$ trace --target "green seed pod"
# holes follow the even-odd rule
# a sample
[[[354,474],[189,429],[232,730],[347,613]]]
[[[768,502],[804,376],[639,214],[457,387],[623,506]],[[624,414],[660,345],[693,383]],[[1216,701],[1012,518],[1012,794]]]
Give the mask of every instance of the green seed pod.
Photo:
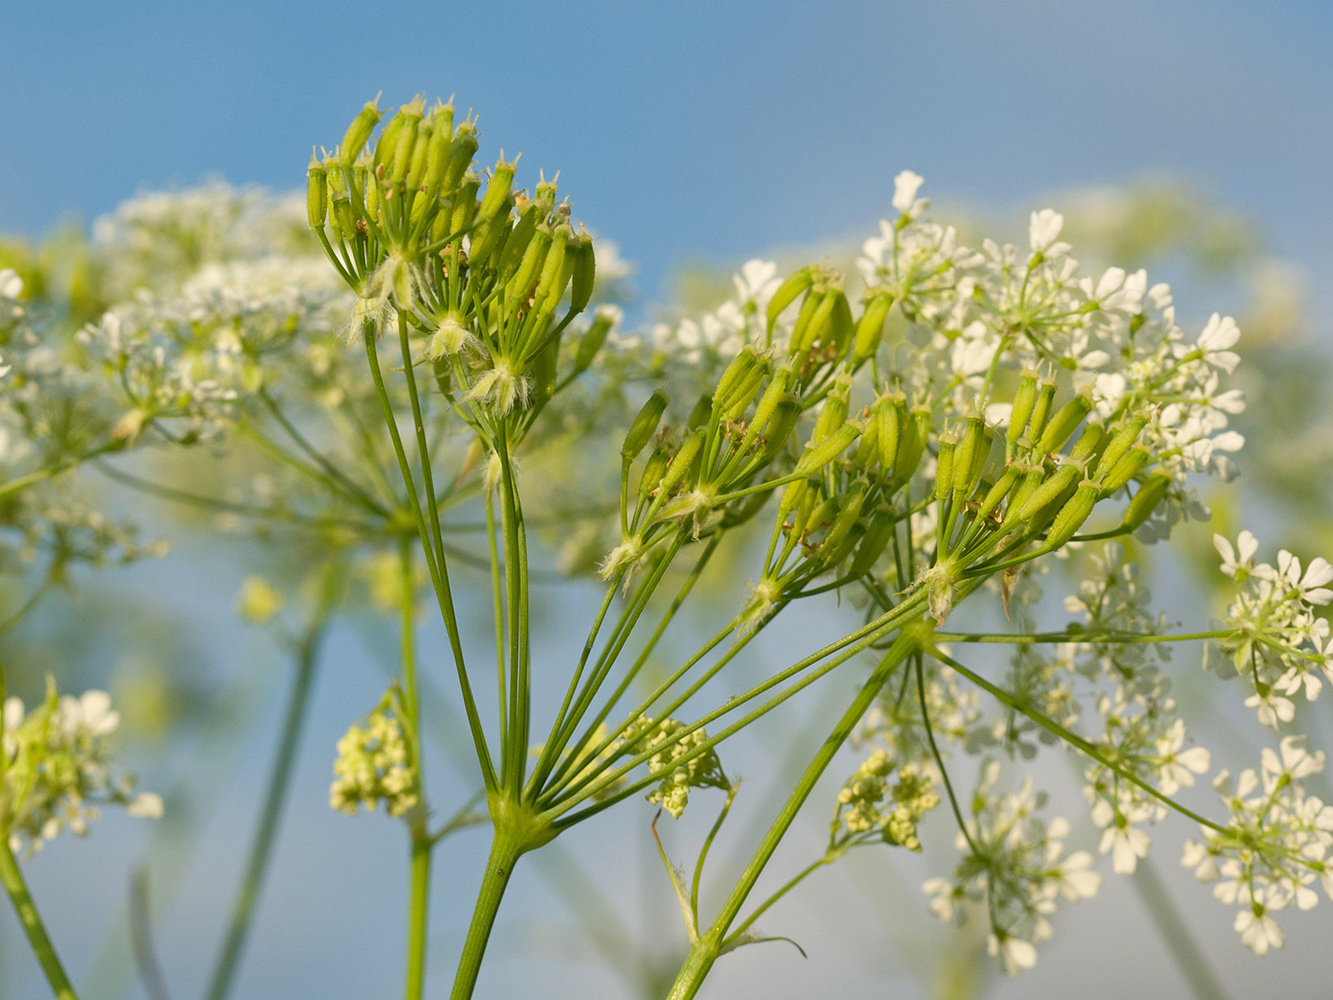
[[[355,220],[349,199],[345,196],[333,199],[329,220],[334,229],[346,238],[354,237],[356,231]]]
[[[846,301],[840,290],[831,289],[824,293],[810,318],[802,339],[802,350],[807,350],[817,345],[824,345],[836,341],[836,332],[835,328],[841,319],[841,308],[847,308]],[[847,310],[847,319],[850,324],[850,311]]]
[[[1002,533],[1007,533],[1024,518],[1023,511],[1032,497],[1045,481],[1046,477],[1044,469],[1039,466],[1027,470],[1012,488],[1000,529]]]
[[[477,131],[475,125],[468,121],[464,121],[458,127],[451,141],[440,183],[441,193],[449,194],[458,186],[469,167],[478,147]]]
[[[817,444],[832,434],[845,423],[848,413],[848,400],[852,378],[844,373],[839,373],[821,408],[811,438],[812,443]]]
[[[773,418],[781,401],[788,396],[788,388],[792,374],[790,366],[784,365],[775,370],[755,410],[751,424],[752,434],[759,434],[764,432]]]
[[[771,420],[767,423],[764,433],[764,445],[761,457],[764,463],[772,462],[785,447],[798,423],[803,411],[799,401],[792,396],[779,400]]]
[[[547,346],[541,350],[534,360],[532,367],[532,405],[539,407],[549,400],[554,393],[557,382],[557,369],[559,350],[559,338],[552,338]]]
[[[1036,443],[1042,435],[1048,419],[1056,390],[1056,383],[1050,379],[1044,379],[1039,384],[1037,395],[1030,418],[1026,436],[1030,442]]]
[[[479,209],[479,216],[484,217],[493,217],[502,211],[510,195],[518,161],[507,162],[501,157],[494,167]]]
[[[639,496],[645,496],[658,487],[667,467],[670,456],[668,450],[658,447],[651,453],[645,465],[639,487]]]
[[[833,348],[836,356],[841,357],[846,351],[850,343],[854,327],[853,319],[849,303],[844,293],[839,289],[831,293],[833,302],[828,323],[815,342],[821,346]]]
[[[660,502],[679,486],[693,478],[697,474],[695,468],[701,455],[706,433],[703,428],[699,428],[684,441],[674,457],[670,460],[661,481],[661,491],[656,499]]]
[[[1037,398],[1037,373],[1030,369],[1026,369],[1021,373],[1019,386],[1012,407],[1009,425],[1006,434],[1006,440],[1011,448],[1022,437]]]
[[[451,105],[436,107],[433,117],[431,135],[427,146],[425,171],[422,180],[422,185],[428,196],[437,197],[442,187],[443,179],[453,138],[452,124],[453,110]]]
[[[928,407],[918,406],[911,411],[910,420],[905,424],[901,433],[897,456],[895,457],[893,479],[895,483],[901,485],[907,483],[915,472],[924,453],[932,413]]]
[[[599,308],[594,316],[593,322],[580,340],[575,353],[573,368],[574,374],[579,374],[587,370],[604,343],[615,321],[615,313],[611,310],[604,310]]]
[[[510,198],[498,213],[479,225],[473,236],[470,248],[469,265],[474,269],[484,265],[491,261],[494,255],[502,249],[512,230],[511,216],[512,200]]]
[[[956,448],[956,440],[953,432],[945,432],[940,436],[934,495],[937,500],[942,501],[947,498],[953,484],[953,475],[954,459]]]
[[[377,108],[377,100],[367,103],[350,124],[344,136],[340,149],[341,162],[347,167],[352,167],[382,116],[382,112]]]
[[[313,230],[320,231],[324,227],[328,212],[328,191],[327,172],[324,166],[311,155],[312,159],[308,168],[307,199],[308,223]]]
[[[627,462],[632,461],[643,449],[656,432],[661,418],[666,409],[668,401],[664,395],[655,391],[646,402],[632,422],[624,441],[621,452],[622,459]]]
[[[970,495],[979,482],[989,462],[995,439],[995,435],[990,430],[983,430],[982,437],[973,455],[969,476],[969,482],[963,493],[964,498]],[[955,477],[960,473],[956,464]]]
[[[782,312],[803,293],[811,287],[813,280],[810,267],[806,267],[795,272],[784,280],[770,300],[766,310],[767,332],[771,335],[775,323]]]
[[[567,247],[566,253],[573,256],[573,269],[571,277],[571,293],[570,310],[571,314],[581,313],[588,305],[591,300],[595,286],[596,268],[594,247],[591,237],[583,229]]]
[[[841,562],[849,553],[856,540],[852,535],[853,529],[859,521],[864,498],[864,488],[858,488],[845,498],[821,547],[820,556],[825,565],[834,566]]]
[[[687,422],[688,429],[692,431],[707,426],[711,418],[713,407],[713,398],[705,393],[698,399],[689,416]]]
[[[548,309],[553,309],[563,295],[572,271],[565,271],[566,249],[573,232],[568,225],[563,223],[555,227],[550,245],[542,267],[535,297],[537,303],[545,303]]]
[[[830,497],[809,506],[809,511],[802,525],[803,531],[812,533],[832,524],[838,513],[838,503],[836,498]],[[810,498],[815,498],[819,495],[811,490]]]
[[[406,190],[411,191],[419,191],[423,189],[424,185],[425,172],[432,135],[432,123],[428,120],[419,123],[416,141],[412,151],[411,161],[406,178]]]
[[[880,292],[869,298],[866,302],[861,316],[856,326],[852,358],[855,364],[861,364],[875,355],[882,338],[884,325],[894,300],[892,293]]]
[[[532,293],[543,268],[544,261],[552,241],[552,232],[545,226],[539,226],[529,242],[517,271],[506,287],[506,298],[522,303],[526,301]]]
[[[1045,548],[1053,551],[1063,546],[1071,539],[1087,520],[1100,496],[1100,486],[1093,481],[1085,479],[1070,499],[1061,507],[1046,537]]]
[[[378,224],[380,219],[382,206],[382,191],[377,178],[373,173],[367,173],[365,188],[365,204],[367,218]]]
[[[1099,476],[1103,489],[1103,495],[1110,496],[1126,485],[1146,464],[1150,456],[1146,448],[1136,445],[1128,450],[1104,475]]]
[[[895,475],[895,464],[904,427],[910,424],[910,419],[907,409],[905,399],[901,394],[893,394],[882,399],[877,405],[874,414],[874,419],[878,426],[879,461],[882,468],[891,475]]]
[[[886,549],[894,534],[895,522],[891,514],[885,510],[872,517],[856,548],[848,573],[854,577],[860,577],[871,571],[875,564]]]
[[[1172,476],[1162,473],[1152,475],[1128,504],[1122,524],[1131,530],[1136,529],[1144,523],[1165,497],[1173,482]]]
[[[986,438],[984,420],[980,415],[974,414],[969,416],[955,455],[951,485],[952,490],[963,498],[969,495],[980,475],[981,468],[976,466],[979,454],[982,468],[989,454],[990,441]],[[972,475],[975,467],[976,475]]]
[[[503,281],[511,279],[523,262],[529,246],[536,235],[540,212],[539,208],[530,200],[525,204],[515,203],[519,210],[517,222],[504,244],[498,265],[499,278]]]
[[[1077,481],[1081,473],[1076,465],[1067,463],[1061,467],[1034,491],[1017,514],[1019,520],[1031,519],[1040,513],[1047,505],[1052,503],[1058,496]]]
[[[753,367],[744,380],[732,393],[726,407],[721,414],[724,420],[737,421],[742,417],[757,393],[767,373],[767,365],[761,362]]]
[[[810,327],[811,321],[822,300],[822,296],[812,289],[808,291],[803,300],[792,333],[789,346],[789,354],[793,357],[808,351],[814,342],[814,334]]]
[[[465,174],[452,197],[452,209],[449,222],[451,232],[457,233],[468,227],[474,221],[477,204],[476,194],[480,186],[480,178],[474,173],[470,171]]]
[[[1070,452],[1070,459],[1087,464],[1093,464],[1094,458],[1105,445],[1106,441],[1105,427],[1100,421],[1092,420],[1087,423],[1082,434]]]
[[[870,418],[866,420],[864,430],[857,444],[853,457],[853,463],[859,470],[868,470],[878,463],[879,455],[879,448],[878,441],[880,424],[872,410]]]
[[[803,478],[795,480],[787,485],[779,502],[779,520],[783,520],[789,513],[797,508],[803,502],[810,487],[810,483],[808,479]]]
[[[400,108],[400,114],[404,120],[398,130],[395,140],[390,171],[392,183],[396,189],[405,182],[413,158],[418,130],[422,120],[424,109],[424,102],[418,100]]]
[[[392,162],[392,158],[396,151],[397,136],[405,123],[404,116],[400,108],[389,120],[382,130],[376,145],[371,163],[372,172],[378,173],[382,168],[386,171],[390,169]]]
[[[977,514],[978,519],[985,519],[996,509],[1018,480],[1019,470],[1016,465],[1008,465],[1001,477],[986,493]]]
[[[1142,414],[1135,414],[1121,425],[1112,436],[1096,468],[1097,477],[1106,476],[1134,444],[1147,422],[1146,416]]]
[[[1061,449],[1074,431],[1093,409],[1093,404],[1090,392],[1080,392],[1057,411],[1043,431],[1037,445],[1039,453],[1045,454],[1054,453]]]
[[[822,470],[853,442],[859,435],[860,429],[853,424],[847,423],[817,444],[812,441],[800,458],[794,471],[800,474],[810,474]]]
[[[733,401],[732,394],[738,391],[742,383],[746,381],[751,373],[759,364],[759,359],[753,348],[746,346],[731,360],[718,380],[713,397],[721,410],[726,411]]]

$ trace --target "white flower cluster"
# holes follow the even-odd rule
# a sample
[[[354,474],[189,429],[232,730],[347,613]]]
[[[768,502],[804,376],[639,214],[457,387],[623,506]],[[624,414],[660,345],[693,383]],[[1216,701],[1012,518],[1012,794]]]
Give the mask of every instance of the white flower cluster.
[[[155,793],[135,793],[135,776],[112,777],[106,739],[119,725],[119,715],[111,707],[111,699],[104,691],[90,690],[78,698],[58,695],[53,681],[48,681],[47,697],[27,714],[19,698],[10,696],[3,705],[0,747],[0,836],[6,837],[12,850],[32,855],[65,830],[84,837],[104,805],[120,805],[134,816],[156,818],[162,814],[162,801]]]
[[[1034,793],[1030,776],[1013,795],[995,791],[1000,772],[998,761],[987,761],[973,797],[971,815],[957,841],[958,850],[967,852],[951,878],[935,877],[924,883],[932,911],[945,921],[958,921],[966,917],[965,902],[985,903],[991,925],[989,950],[1012,976],[1033,966],[1037,959],[1036,945],[1053,934],[1049,919],[1061,897],[1070,901],[1093,897],[1101,886],[1101,876],[1092,869],[1092,857],[1085,850],[1064,855],[1064,841],[1070,825],[1059,816],[1045,824],[1035,813],[1044,805],[1044,795]]]
[[[1326,758],[1324,752],[1309,753],[1300,737],[1283,738],[1278,749],[1264,748],[1259,775],[1247,768],[1235,780],[1224,770],[1213,783],[1232,816],[1224,830],[1201,827],[1203,840],[1186,842],[1182,864],[1193,869],[1199,881],[1214,883],[1214,896],[1224,904],[1241,906],[1233,926],[1245,945],[1260,956],[1284,945],[1284,933],[1272,915],[1294,902],[1300,910],[1309,910],[1319,902],[1313,884],[1319,882],[1333,899],[1333,868],[1325,861],[1333,844],[1333,807],[1305,793],[1300,780],[1323,770]]]
[[[1241,532],[1235,548],[1222,535],[1214,535],[1214,544],[1223,560],[1221,570],[1238,584],[1237,597],[1228,610],[1226,625],[1232,633],[1218,642],[1227,657],[1214,665],[1224,677],[1242,673],[1255,688],[1245,705],[1256,709],[1260,723],[1275,729],[1293,720],[1295,709],[1293,698],[1302,693],[1311,702],[1318,696],[1323,684],[1320,675],[1333,677],[1333,644],[1329,640],[1329,621],[1315,615],[1314,607],[1327,605],[1333,598],[1333,566],[1323,558],[1314,558],[1304,570],[1299,559],[1286,550],[1280,550],[1276,567],[1266,563],[1253,564],[1259,544],[1253,533]]]
[[[391,689],[371,712],[350,727],[337,744],[338,754],[333,766],[335,777],[330,789],[330,804],[334,809],[354,816],[362,806],[373,812],[382,802],[389,816],[400,817],[409,812],[419,801],[417,772],[412,741],[404,725],[397,692]]]

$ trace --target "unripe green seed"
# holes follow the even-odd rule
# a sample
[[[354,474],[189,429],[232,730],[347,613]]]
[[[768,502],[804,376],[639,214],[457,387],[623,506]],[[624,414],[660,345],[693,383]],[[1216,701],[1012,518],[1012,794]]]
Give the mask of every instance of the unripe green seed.
[[[940,436],[934,495],[937,500],[942,501],[947,498],[953,483],[953,472],[956,443],[954,435],[949,431]]]
[[[718,380],[713,397],[724,411],[728,409],[732,401],[731,397],[759,364],[758,356],[753,348],[746,346],[731,360]]]
[[[801,474],[809,474],[823,469],[854,441],[860,434],[859,428],[847,422],[839,429],[817,444],[813,443],[809,444],[798,462],[794,472]]]
[[[457,187],[469,167],[479,145],[474,124],[466,121],[459,125],[451,141],[440,183],[440,190],[447,195]]]
[[[863,312],[857,323],[853,348],[853,361],[859,365],[875,355],[882,338],[884,325],[894,300],[892,293],[880,292],[871,297],[865,304]]]
[[[905,400],[900,394],[886,397],[877,405],[874,418],[878,426],[878,442],[880,466],[890,475],[895,475],[895,465],[903,429],[910,421]]]
[[[687,428],[693,430],[704,427],[710,422],[713,406],[713,397],[706,394],[699,397],[687,420]]]
[[[1147,422],[1146,415],[1136,414],[1117,429],[1109,442],[1096,470],[1097,476],[1103,476],[1109,473],[1134,444]]]
[[[411,191],[420,191],[423,187],[426,167],[432,133],[432,124],[428,121],[422,121],[418,127],[417,138],[411,154],[411,161],[406,178],[406,190]]]
[[[1148,449],[1137,445],[1129,449],[1101,478],[1104,495],[1109,496],[1123,487],[1139,473],[1150,457]]]
[[[779,402],[787,396],[792,373],[790,366],[784,365],[775,370],[769,383],[756,407],[751,426],[754,433],[763,433],[776,412]]]
[[[771,419],[767,424],[764,431],[765,444],[761,458],[765,462],[772,462],[785,447],[798,423],[803,411],[799,401],[792,397],[786,397],[779,400]]]
[[[1162,472],[1150,477],[1129,503],[1122,524],[1131,530],[1136,529],[1146,521],[1165,497],[1173,482],[1172,477]]]
[[[377,100],[367,103],[350,124],[344,136],[340,149],[340,154],[343,165],[349,168],[353,165],[382,116],[382,112],[377,108]]]
[[[517,271],[525,259],[527,251],[536,234],[540,211],[534,203],[530,201],[520,209],[518,219],[504,244],[498,265],[499,279],[507,282]]]
[[[326,168],[313,157],[308,168],[307,199],[308,222],[313,230],[323,230],[328,212],[328,185]]]
[[[1029,422],[1029,428],[1026,435],[1030,442],[1037,442],[1042,435],[1048,419],[1056,390],[1056,384],[1053,380],[1045,379],[1039,383],[1037,394]]]
[[[872,518],[858,544],[848,574],[859,578],[869,572],[886,549],[889,542],[893,537],[895,524],[893,517],[886,511],[881,511]]]
[[[1068,542],[1082,526],[1090,515],[1100,496],[1100,486],[1092,480],[1084,480],[1075,493],[1063,506],[1055,518],[1046,538],[1045,547],[1050,550],[1058,549]]]
[[[804,292],[810,288],[813,280],[810,268],[806,267],[795,272],[783,281],[770,300],[766,310],[767,330],[770,335],[779,315]]]
[[[597,353],[603,345],[614,323],[613,313],[599,309],[595,315],[592,323],[579,342],[574,358],[573,369],[575,374],[581,373],[589,368]]]
[[[567,256],[572,255],[573,263],[570,288],[571,292],[570,309],[571,314],[581,313],[588,305],[591,300],[595,286],[596,266],[594,248],[592,238],[582,229],[575,239],[571,241],[566,250]]]
[[[1070,452],[1070,458],[1075,461],[1090,463],[1097,454],[1100,448],[1105,445],[1106,438],[1104,425],[1098,421],[1090,421],[1085,427],[1084,431]]]
[[[833,433],[845,423],[848,413],[848,401],[851,381],[849,376],[840,374],[821,407],[811,438],[812,442],[817,444]]]
[[[670,458],[669,452],[665,449],[658,447],[651,453],[645,465],[639,488],[639,495],[644,496],[658,487],[665,472]]]
[[[825,564],[830,566],[837,565],[850,551],[850,547],[856,541],[852,537],[852,531],[859,519],[864,499],[864,489],[860,488],[850,494],[840,508],[825,539],[820,551],[820,555]]]
[[[986,438],[984,421],[980,415],[968,416],[961,440],[956,451],[951,486],[954,491],[965,498],[974,487],[989,453],[990,440]],[[977,464],[980,457],[980,468]]]
[[[1018,519],[1024,520],[1033,518],[1070,486],[1076,482],[1082,473],[1076,465],[1067,463],[1061,467],[1034,491],[1017,514]]]
[[[626,462],[631,461],[640,453],[657,430],[661,418],[666,409],[668,401],[664,395],[655,391],[646,402],[632,422],[622,446],[621,455]]]
[[[1005,439],[1011,447],[1022,437],[1037,398],[1037,373],[1030,369],[1025,369],[1021,374],[1019,387],[1012,405],[1010,420]]]
[[[699,428],[684,441],[669,463],[661,481],[661,492],[656,499],[660,501],[679,486],[696,475],[695,467],[701,454],[706,432],[703,428]]]
[[[900,485],[907,483],[915,472],[924,453],[932,413],[928,407],[918,406],[911,411],[910,418],[902,428],[897,455],[894,464],[893,481]]]
[[[1018,466],[1009,465],[1001,477],[986,493],[977,515],[978,519],[983,519],[987,517],[996,509],[1013,487],[1019,476]]]
[[[1058,451],[1092,410],[1093,404],[1090,392],[1080,392],[1058,410],[1043,431],[1037,445],[1039,453],[1048,454]]]
[[[510,194],[518,160],[507,162],[501,158],[494,167],[479,209],[479,216],[486,217],[496,215],[502,210]]]

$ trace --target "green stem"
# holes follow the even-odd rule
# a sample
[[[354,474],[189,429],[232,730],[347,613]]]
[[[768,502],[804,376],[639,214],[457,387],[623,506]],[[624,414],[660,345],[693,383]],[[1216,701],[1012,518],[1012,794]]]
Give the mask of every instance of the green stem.
[[[210,1000],[223,1000],[229,993],[262,889],[286,798],[309,705],[321,642],[326,629],[332,601],[327,596],[317,610],[298,650],[295,675],[277,751],[272,767],[259,822],[252,841],[241,885],[234,903],[228,928],[206,996]]]
[[[58,1000],[77,1000],[77,996],[66,975],[53,945],[48,936],[36,907],[32,900],[18,864],[10,848],[7,835],[0,832],[0,882],[4,885],[27,936],[33,952],[42,968],[53,991]]]
[[[471,1000],[490,934],[500,905],[515,864],[523,852],[520,842],[497,826],[463,950],[457,969],[451,1000]]]
[[[1152,643],[1200,640],[1225,637],[1234,634],[1234,630],[1217,630],[1182,634],[1160,634],[1125,632],[1109,632],[1105,633],[1069,631],[1027,634],[985,633],[956,633],[936,632],[936,639],[940,642],[998,643],[1004,644],[1077,643]]]
[[[426,830],[424,818],[413,826],[411,842],[409,920],[408,933],[408,956],[405,989],[406,1000],[420,1000],[424,993],[431,858],[433,842]]]
[[[416,772],[415,779],[419,804],[410,823],[410,863],[407,959],[405,981],[405,1000],[419,1000],[423,996],[427,951],[427,930],[432,841],[427,828],[428,809],[425,803],[420,746],[421,712],[416,667],[414,627],[415,619],[415,589],[413,552],[410,540],[405,536],[400,544],[401,630],[401,672]]]
[[[674,984],[667,1000],[689,1000],[696,995],[717,957],[731,925],[796,816],[831,761],[897,667],[922,645],[921,625],[900,630],[899,635],[813,758],[753,856],[710,929],[693,947]]]

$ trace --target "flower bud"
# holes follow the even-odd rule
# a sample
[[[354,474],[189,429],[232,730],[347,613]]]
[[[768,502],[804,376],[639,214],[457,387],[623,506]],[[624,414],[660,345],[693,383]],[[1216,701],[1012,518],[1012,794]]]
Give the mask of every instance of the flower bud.
[[[794,472],[798,474],[808,474],[822,470],[831,462],[859,436],[859,430],[854,424],[846,423],[835,432],[816,444],[813,439],[799,459]]]
[[[1128,504],[1122,524],[1130,530],[1136,529],[1148,519],[1159,504],[1165,497],[1173,482],[1172,476],[1162,473],[1152,475]]]
[[[894,535],[895,522],[890,512],[882,511],[872,518],[858,544],[848,572],[849,576],[860,577],[871,571]]]
[[[1026,436],[1033,443],[1037,442],[1042,435],[1053,401],[1056,390],[1056,383],[1050,379],[1043,379],[1039,384],[1037,395],[1032,411]]]
[[[811,287],[813,280],[811,270],[807,267],[795,272],[783,281],[770,300],[766,310],[767,332],[771,334],[777,319],[783,311],[803,293]]]
[[[350,124],[344,136],[340,149],[341,160],[344,166],[352,167],[375,127],[380,121],[382,112],[377,108],[377,100],[367,103]]]
[[[1150,456],[1146,448],[1136,445],[1128,450],[1105,474],[1098,477],[1102,480],[1103,494],[1109,496],[1125,486],[1146,464]]]
[[[860,364],[874,356],[877,351],[882,338],[884,324],[894,300],[892,293],[881,292],[872,296],[865,304],[862,315],[857,323],[852,356],[855,363]]]
[[[312,156],[312,160],[308,168],[307,201],[308,223],[313,230],[320,231],[324,227],[328,212],[328,186],[326,168]]]
[[[956,447],[956,440],[953,432],[946,432],[940,435],[934,495],[937,501],[942,501],[946,499],[952,487],[953,477],[954,458]]]
[[[1096,469],[1097,477],[1105,476],[1118,464],[1134,444],[1147,422],[1146,415],[1136,414],[1117,429],[1107,446]]]
[[[625,438],[621,451],[622,459],[627,462],[631,461],[640,453],[657,430],[661,418],[667,407],[667,398],[659,392],[654,392],[647,401],[633,420]]]
[[[1094,408],[1090,392],[1079,392],[1073,398],[1057,411],[1043,431],[1037,445],[1039,453],[1045,454],[1057,452],[1061,448],[1079,425]]]
[[[1027,423],[1032,413],[1037,396],[1037,373],[1030,369],[1025,369],[1021,374],[1019,387],[1012,406],[1006,439],[1011,449],[1022,436]]]
[[[1090,515],[1100,496],[1101,488],[1095,481],[1085,479],[1074,494],[1061,508],[1047,534],[1045,547],[1050,550],[1058,549],[1068,542],[1082,526]]]

